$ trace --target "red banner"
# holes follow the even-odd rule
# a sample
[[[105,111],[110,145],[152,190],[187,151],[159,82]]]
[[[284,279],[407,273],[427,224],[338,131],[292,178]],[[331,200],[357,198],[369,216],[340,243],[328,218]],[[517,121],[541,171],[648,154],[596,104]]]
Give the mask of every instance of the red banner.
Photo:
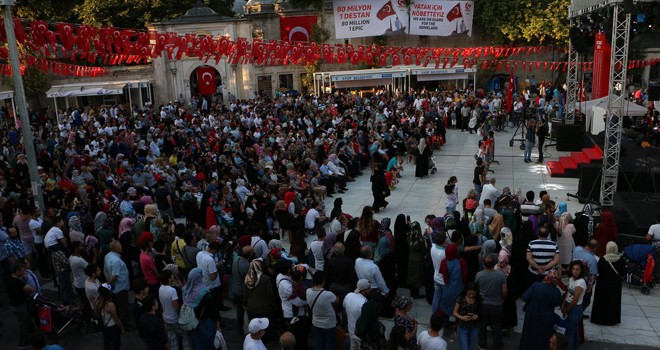
[[[205,66],[207,67],[200,67],[196,69],[198,85],[198,90],[200,95],[205,96],[211,95],[215,94],[216,90],[216,70],[212,67]]]
[[[295,42],[310,42],[313,25],[317,23],[317,16],[297,16],[293,17],[280,17],[280,31],[282,41]]]
[[[610,60],[611,56],[611,48],[605,33],[601,32],[598,32],[595,37],[594,52],[594,58],[592,90],[592,99],[600,98],[609,95]]]

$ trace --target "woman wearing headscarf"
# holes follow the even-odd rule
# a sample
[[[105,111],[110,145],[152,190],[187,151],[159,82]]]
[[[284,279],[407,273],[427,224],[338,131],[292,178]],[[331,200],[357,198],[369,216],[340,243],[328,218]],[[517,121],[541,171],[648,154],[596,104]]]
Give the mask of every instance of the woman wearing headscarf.
[[[195,349],[213,349],[213,347],[215,337],[216,323],[218,320],[218,313],[211,310],[215,310],[214,303],[210,291],[205,285],[203,281],[203,274],[201,268],[194,268],[189,272],[187,283],[184,285],[182,294],[184,304],[194,309],[195,315],[199,322],[197,327],[191,331],[192,338]]]
[[[386,208],[389,203],[384,199],[390,195],[390,189],[387,183],[383,169],[382,164],[378,163],[374,165],[374,170],[373,174],[370,179],[371,183],[372,190],[372,194],[374,199],[372,206],[375,213],[379,212],[381,208]]]
[[[598,225],[594,234],[593,238],[599,241],[599,246],[596,250],[595,254],[602,257],[605,253],[607,243],[612,241],[616,242],[618,238],[618,227],[614,219],[613,212],[609,211],[603,211],[601,215],[601,221]]]
[[[273,289],[270,276],[262,272],[264,268],[261,257],[251,261],[245,279],[245,304],[249,320],[256,318],[268,318],[271,326],[267,328],[265,333],[262,339],[265,344],[275,340],[275,331],[274,314],[277,309],[278,305]]]
[[[409,254],[407,276],[406,282],[411,290],[416,289],[419,296],[419,289],[423,284],[424,258],[429,249],[423,236],[419,222],[415,221],[410,226],[410,230],[408,234],[407,240],[409,248]]]
[[[498,254],[498,262],[494,269],[502,272],[507,280],[507,287],[509,291],[513,288],[513,283],[511,277],[511,272],[510,257],[513,240],[513,236],[511,230],[507,227],[503,227],[500,232],[500,239],[499,243],[501,248]],[[518,297],[509,292],[502,306],[503,310],[502,325],[502,329],[511,329],[516,327],[517,323],[517,311],[516,300]]]
[[[509,278],[512,283],[512,288],[508,293],[518,297],[524,292],[526,285],[526,274],[528,263],[526,257],[528,244],[537,237],[532,227],[533,223],[527,221],[522,224],[521,229],[514,238],[511,250],[510,263],[512,271]]]
[[[466,264],[463,259],[458,257],[458,248],[455,243],[450,243],[445,249],[445,258],[441,263],[440,268],[440,272],[444,279],[445,283],[442,289],[442,294],[440,300],[440,309],[446,326],[449,321],[449,316],[453,314],[455,304],[458,297],[463,290],[468,277]]]
[[[501,230],[505,225],[504,222],[504,218],[502,214],[496,213],[493,217],[491,221],[490,225],[488,225],[490,238],[491,238],[496,241],[499,241],[499,237]]]
[[[415,177],[423,178],[427,176],[429,171],[429,159],[431,155],[431,151],[429,147],[427,147],[426,138],[420,135],[418,146],[416,152],[416,162]]]
[[[566,202],[562,201],[563,202],[558,203],[557,207],[557,211],[555,213],[557,219],[560,219],[561,215],[567,212],[568,212],[568,207]]]
[[[395,309],[395,312],[393,320],[395,326],[401,326],[405,328],[405,334],[404,338],[407,346],[402,349],[418,349],[417,344],[417,334],[418,322],[408,313],[412,310],[413,304],[413,300],[406,296],[397,296],[392,303]]]
[[[407,283],[407,273],[409,253],[409,248],[407,239],[407,235],[410,230],[410,227],[404,214],[400,214],[395,218],[394,229],[394,235],[397,249],[396,253],[397,267],[397,276],[401,283]]]
[[[605,253],[598,263],[598,274],[593,303],[592,305],[591,322],[600,325],[615,325],[621,323],[621,289],[622,281],[621,277],[625,272],[625,263],[618,253],[618,247],[615,242],[611,241],[607,243]]]
[[[552,336],[555,316],[555,308],[561,304],[561,294],[557,286],[557,278],[552,272],[545,276],[543,282],[536,282],[522,295],[522,299],[526,302],[525,314],[523,328],[520,339],[519,349],[533,349],[538,350],[545,349],[549,349],[548,339]]]
[[[129,217],[125,217],[120,222],[118,232],[118,239],[122,246],[121,259],[126,264],[129,274],[129,278],[132,284],[133,279],[136,275],[134,273],[132,261],[139,261],[139,248],[136,248],[133,244],[133,240],[134,236],[133,227],[135,223],[135,219]]]
[[[575,242],[573,236],[576,231],[575,227],[572,223],[571,213],[565,212],[559,216],[557,230],[558,234],[557,243],[560,254],[560,263],[563,268],[567,268],[572,259],[572,253],[575,248]]]
[[[79,216],[75,215],[76,216],[71,216],[68,221],[69,233],[69,235],[71,242],[83,242],[84,240],[84,234],[82,228],[81,222]]]
[[[597,222],[596,218],[594,215],[594,209],[593,205],[589,203],[590,204],[586,204],[582,213],[578,213],[574,221],[576,232],[573,236],[574,240],[576,246],[584,246],[588,243],[590,239],[595,233]],[[605,245],[602,242],[601,245]]]
[[[497,245],[495,241],[491,239],[486,241],[482,244],[482,247],[479,254],[479,270],[483,270],[484,269],[484,265],[483,263],[484,257],[490,255],[495,254],[496,249]]]
[[[380,223],[379,232],[380,237],[374,254],[374,263],[376,263],[382,275],[384,280],[390,291],[385,300],[381,314],[382,317],[391,318],[394,314],[394,310],[391,305],[392,300],[396,297],[396,290],[398,289],[396,271],[396,260],[395,253],[396,243],[390,227],[391,220],[388,218],[383,218]]]
[[[296,216],[297,216],[296,210],[294,202],[295,198],[296,197],[294,192],[290,191],[285,193],[284,197],[284,201],[285,207],[288,212],[295,217]]]

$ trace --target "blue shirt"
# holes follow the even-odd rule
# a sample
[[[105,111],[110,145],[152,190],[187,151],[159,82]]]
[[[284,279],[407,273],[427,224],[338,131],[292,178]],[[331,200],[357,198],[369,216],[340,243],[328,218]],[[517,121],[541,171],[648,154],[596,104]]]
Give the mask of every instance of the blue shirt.
[[[589,270],[589,274],[593,275],[598,274],[597,261],[593,252],[585,250],[584,247],[579,246],[574,249],[573,254],[572,260],[582,260],[588,264]]]
[[[117,276],[117,277],[114,283],[113,293],[118,293],[125,290],[129,290],[129,276],[127,267],[121,259],[120,255],[115,252],[110,252],[105,256],[104,263],[104,271],[109,280],[113,276]]]
[[[0,261],[2,261],[8,258],[8,254],[6,250],[5,245],[9,238],[9,237],[5,229],[0,227]]]

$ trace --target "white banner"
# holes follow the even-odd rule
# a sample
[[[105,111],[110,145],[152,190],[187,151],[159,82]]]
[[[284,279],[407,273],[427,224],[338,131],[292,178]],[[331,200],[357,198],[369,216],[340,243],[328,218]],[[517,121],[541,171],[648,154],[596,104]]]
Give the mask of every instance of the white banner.
[[[408,11],[405,0],[333,0],[335,32],[338,39],[386,35],[398,33],[407,33],[408,21]]]
[[[412,0],[410,7],[410,27],[409,34],[414,35],[437,36],[472,36],[472,28],[474,13],[474,1],[449,1],[427,0]]]

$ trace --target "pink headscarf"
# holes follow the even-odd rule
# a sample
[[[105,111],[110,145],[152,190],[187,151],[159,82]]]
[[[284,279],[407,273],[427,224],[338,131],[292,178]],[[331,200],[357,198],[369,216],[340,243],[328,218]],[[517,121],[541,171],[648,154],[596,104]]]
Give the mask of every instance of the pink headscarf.
[[[135,219],[129,217],[125,217],[120,221],[118,233],[120,238],[125,232],[132,230],[133,226],[135,223]]]

